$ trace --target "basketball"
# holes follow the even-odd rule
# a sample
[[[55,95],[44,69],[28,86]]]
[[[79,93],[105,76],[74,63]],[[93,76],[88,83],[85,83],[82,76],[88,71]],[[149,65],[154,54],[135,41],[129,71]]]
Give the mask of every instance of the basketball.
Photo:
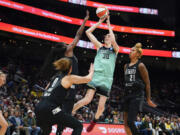
[[[101,7],[98,7],[96,11],[96,15],[100,18],[102,18],[106,16],[107,14],[108,16],[108,11],[107,7],[103,6],[99,6]]]

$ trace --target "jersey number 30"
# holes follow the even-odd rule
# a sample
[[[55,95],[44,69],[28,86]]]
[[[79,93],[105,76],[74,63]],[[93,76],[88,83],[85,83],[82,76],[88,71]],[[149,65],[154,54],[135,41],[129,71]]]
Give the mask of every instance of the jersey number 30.
[[[103,59],[109,59],[109,54],[103,53],[104,57],[103,55]]]

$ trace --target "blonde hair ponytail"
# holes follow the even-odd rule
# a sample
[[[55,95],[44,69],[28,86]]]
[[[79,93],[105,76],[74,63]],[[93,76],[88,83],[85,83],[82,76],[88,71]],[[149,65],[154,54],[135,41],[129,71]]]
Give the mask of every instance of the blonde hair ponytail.
[[[140,43],[136,43],[135,45],[136,51],[141,55],[137,58],[141,58],[142,56],[143,51],[142,50],[142,44]]]
[[[64,73],[68,73],[70,69],[72,64],[70,59],[66,58],[62,58],[60,59],[55,61],[53,64],[56,70],[58,70]]]

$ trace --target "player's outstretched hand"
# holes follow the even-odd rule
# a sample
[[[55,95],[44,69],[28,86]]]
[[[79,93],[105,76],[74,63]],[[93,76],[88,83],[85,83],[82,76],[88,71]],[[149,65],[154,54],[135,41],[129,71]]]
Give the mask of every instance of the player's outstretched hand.
[[[151,101],[153,100],[147,100],[148,105],[152,107],[156,107],[158,106]]]
[[[99,23],[100,21],[101,23],[105,21],[108,17],[108,15],[104,16],[104,17],[99,19]]]

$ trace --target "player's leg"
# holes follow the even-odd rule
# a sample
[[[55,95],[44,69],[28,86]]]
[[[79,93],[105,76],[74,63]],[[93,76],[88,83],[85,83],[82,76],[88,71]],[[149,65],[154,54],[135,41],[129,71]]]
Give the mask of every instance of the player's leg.
[[[4,135],[5,134],[8,127],[8,124],[3,116],[1,110],[0,113],[0,127],[1,125],[0,131],[0,135]]]
[[[128,117],[128,113],[126,112],[125,111],[123,115],[124,119],[124,124],[125,130],[127,135],[132,135],[132,134],[127,122]]]
[[[97,92],[95,92],[99,95],[100,95],[98,106],[97,111],[95,115],[95,120],[98,120],[103,113],[105,109],[105,105],[110,93],[111,86],[112,85],[106,84],[106,87],[99,87],[97,88]],[[109,83],[111,84],[111,82],[109,81],[105,83]]]
[[[42,132],[42,135],[49,135],[51,132],[53,123],[52,122],[52,117],[53,119],[51,112],[51,106],[49,102],[42,102],[38,104],[37,104],[35,108],[35,109],[34,113],[35,111],[36,121],[36,125],[41,128]]]
[[[107,97],[102,95],[100,95],[100,97],[98,105],[97,112],[96,112],[94,120],[93,120],[87,128],[87,132],[91,132],[96,124],[97,121],[100,117],[104,111],[105,109],[105,104],[107,100]]]
[[[142,99],[140,98],[134,98],[130,100],[129,107],[127,122],[128,126],[130,129],[133,135],[138,135],[139,134],[137,129],[135,125],[135,121],[138,113],[142,104]]]
[[[41,128],[42,132],[42,135],[49,135],[51,133],[52,127],[51,121],[52,119],[47,116],[49,115],[43,114],[44,113],[39,114],[35,112],[36,116],[36,118],[37,126]],[[38,116],[41,115],[41,117]]]
[[[100,116],[101,116],[105,109],[105,104],[107,100],[107,97],[102,95],[100,95],[98,106],[97,111],[95,115],[95,119],[98,120]]]
[[[92,89],[88,89],[86,94],[84,98],[80,100],[76,103],[75,104],[73,108],[73,109],[72,113],[75,114],[78,109],[90,103],[92,100],[94,96],[95,92],[96,91]]]
[[[65,113],[61,111],[61,112],[58,113],[54,115],[53,122],[53,123],[57,123],[59,125],[57,126],[64,125],[65,127],[69,127],[73,129],[72,135],[81,135],[82,129],[83,129],[83,125],[76,119],[70,115]]]
[[[51,133],[52,129],[52,125],[51,125],[45,124],[47,125],[40,126],[40,127],[42,131],[42,135],[49,135]]]
[[[129,97],[125,96],[122,98],[122,102],[121,100],[122,104],[123,115],[124,123],[124,127],[127,135],[132,135],[132,134],[127,122],[128,118],[128,116],[129,104],[130,100]]]
[[[63,108],[63,112],[64,110],[67,114],[71,115],[74,103],[74,100],[72,100],[68,99],[67,101],[66,99],[62,107]],[[63,131],[66,127],[63,125],[58,125],[57,130],[57,135],[62,135]]]

